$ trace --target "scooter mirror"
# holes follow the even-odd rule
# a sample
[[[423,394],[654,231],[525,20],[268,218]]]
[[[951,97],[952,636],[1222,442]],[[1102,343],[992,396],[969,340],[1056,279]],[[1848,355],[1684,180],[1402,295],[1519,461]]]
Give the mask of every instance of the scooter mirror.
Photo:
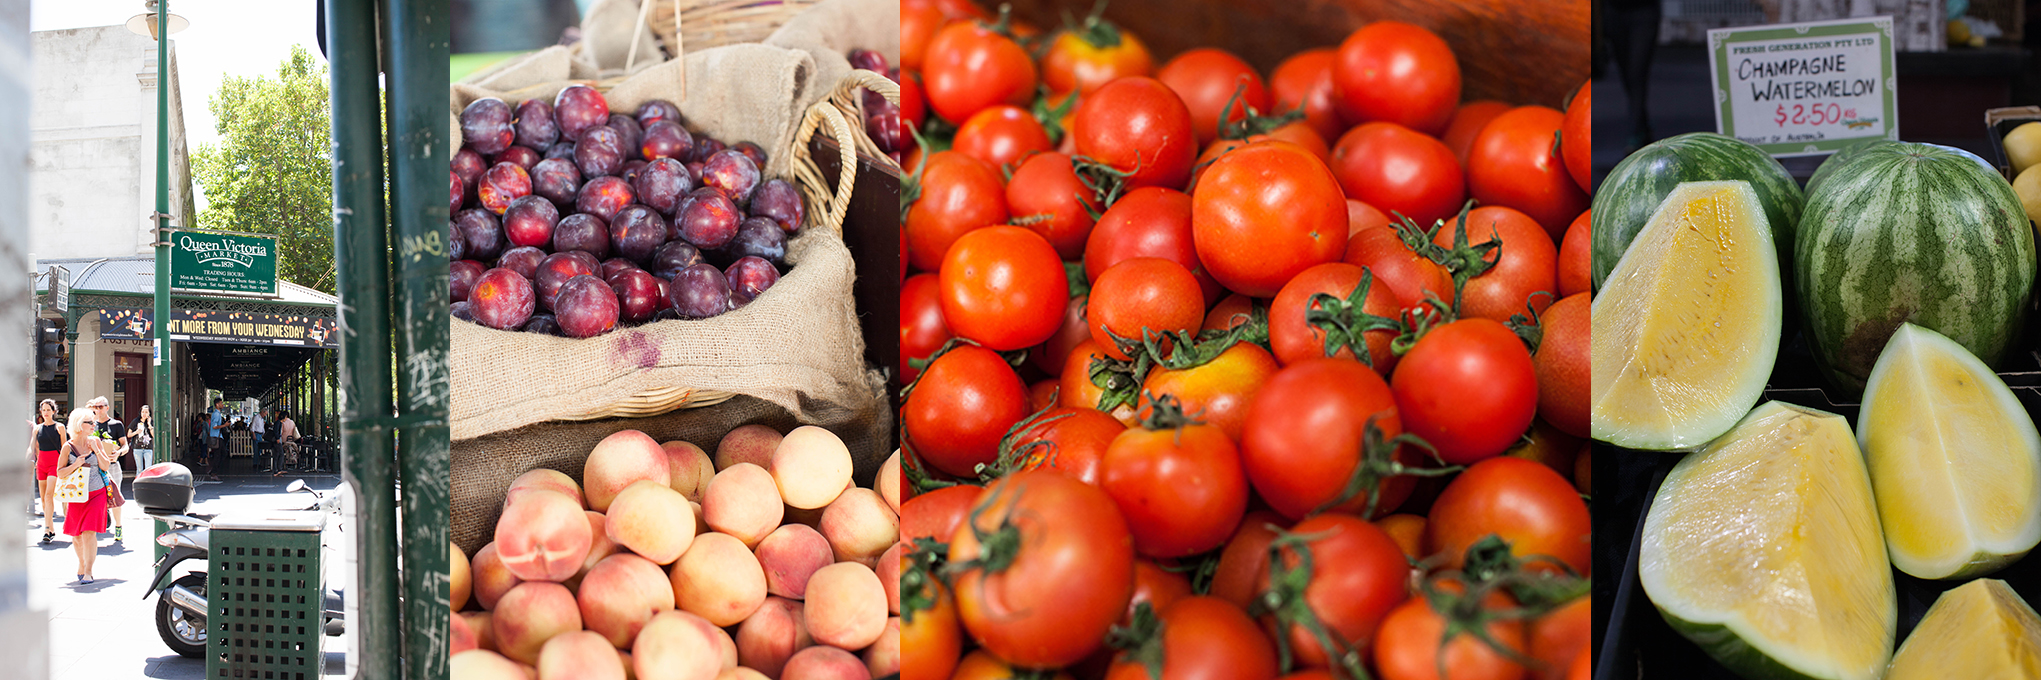
[[[286,491],[289,493],[293,493],[305,490],[307,487],[306,483],[301,479],[292,481],[287,487]]]

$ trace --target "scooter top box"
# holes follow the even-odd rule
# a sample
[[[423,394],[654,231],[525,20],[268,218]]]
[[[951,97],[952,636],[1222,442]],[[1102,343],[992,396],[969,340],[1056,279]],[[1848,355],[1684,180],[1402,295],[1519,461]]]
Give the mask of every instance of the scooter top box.
[[[181,514],[188,511],[194,496],[193,477],[189,469],[179,463],[167,462],[152,466],[138,473],[133,482],[133,497],[148,513],[163,514]]]

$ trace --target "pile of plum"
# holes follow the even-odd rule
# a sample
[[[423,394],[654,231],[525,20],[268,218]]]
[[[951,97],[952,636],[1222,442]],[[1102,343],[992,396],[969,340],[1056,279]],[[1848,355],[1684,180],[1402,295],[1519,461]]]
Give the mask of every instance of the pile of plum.
[[[775,284],[783,273],[786,243],[802,226],[805,208],[797,188],[783,179],[761,180],[767,154],[751,141],[732,144],[689,132],[676,105],[662,100],[647,101],[632,115],[611,112],[603,95],[586,85],[564,88],[552,102],[532,98],[514,106],[496,97],[474,100],[458,116],[465,143],[452,159],[450,174],[450,287],[453,317],[498,329],[587,337],[654,320],[707,318],[741,307]]]
[[[865,91],[863,95],[865,118],[864,124],[867,134],[881,150],[891,157],[896,164],[904,165],[904,154],[910,146],[910,132],[902,125],[901,106],[890,102],[877,92]],[[853,67],[885,75],[897,84],[901,78],[899,70],[890,68],[884,55],[875,51],[864,49],[854,49],[847,54],[847,58]]]

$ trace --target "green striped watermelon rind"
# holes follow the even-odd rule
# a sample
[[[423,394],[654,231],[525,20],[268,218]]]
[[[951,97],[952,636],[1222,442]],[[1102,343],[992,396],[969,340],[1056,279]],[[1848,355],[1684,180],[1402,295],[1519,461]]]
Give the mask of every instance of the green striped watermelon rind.
[[[1996,367],[2015,342],[2024,323],[2036,273],[2034,237],[2019,202],[2007,182],[1972,153],[1928,144],[1882,141],[1851,150],[1809,195],[1794,247],[1793,281],[1817,367],[1847,399],[1861,394],[1878,354],[1903,321],[1929,328],[1958,342],[1988,365]],[[1899,224],[1928,225],[1916,242],[1912,263],[1898,260],[1889,238],[1859,242],[1858,231],[1884,233]],[[1979,252],[1965,262],[1952,259],[1962,249]],[[1941,180],[1923,176],[1921,163],[1936,171]],[[1852,270],[1847,261],[1871,260]],[[1899,197],[1917,196],[1910,204]]]
[[[1598,186],[1592,204],[1591,284],[1597,292],[1629,246],[1672,190],[1684,181],[1741,180],[1751,184],[1766,212],[1782,269],[1782,282],[1791,280],[1791,249],[1804,200],[1801,189],[1782,165],[1758,148],[1735,138],[1713,133],[1698,132],[1674,136],[1649,144],[1621,161]]]

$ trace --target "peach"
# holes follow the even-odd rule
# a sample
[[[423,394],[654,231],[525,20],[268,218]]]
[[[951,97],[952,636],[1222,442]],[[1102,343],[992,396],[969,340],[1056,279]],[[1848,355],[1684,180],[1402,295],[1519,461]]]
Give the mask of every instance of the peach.
[[[888,616],[884,588],[872,570],[857,562],[838,562],[815,572],[808,582],[804,612],[804,620],[815,640],[820,644],[849,649],[862,649],[874,643],[882,633]]]
[[[716,449],[714,462],[716,470],[721,471],[739,463],[748,462],[769,469],[773,453],[783,439],[783,435],[770,427],[758,424],[748,424],[732,430],[723,437]]]
[[[450,611],[450,654],[457,654],[461,652],[477,648],[477,640],[475,632],[464,617],[457,613]]]
[[[831,546],[837,561],[856,561],[869,567],[874,565],[878,556],[898,541],[898,519],[889,508],[880,494],[870,489],[852,488],[844,492],[825,508],[820,530]]]
[[[765,573],[767,589],[770,594],[798,600],[804,598],[810,576],[817,570],[834,562],[832,551],[827,540],[816,530],[801,524],[787,524],[776,529],[757,545],[755,554]]]
[[[535,676],[528,668],[495,652],[486,650],[468,650],[451,656],[448,661],[448,677],[452,680],[527,680]]]
[[[543,645],[538,662],[538,680],[625,680],[625,670],[614,648],[602,635],[589,631],[577,631],[554,636]]]
[[[625,488],[638,481],[654,481],[669,488],[672,480],[667,455],[660,445],[649,436],[637,430],[625,430],[610,435],[596,445],[585,461],[582,476],[589,508],[607,513],[610,505]]]
[[[671,584],[663,570],[651,561],[631,553],[619,553],[606,558],[589,571],[578,598],[580,612],[585,628],[603,635],[614,648],[627,648],[645,624],[657,613],[674,609],[674,597]]]
[[[778,597],[769,597],[760,608],[740,624],[735,637],[739,661],[742,666],[755,669],[770,677],[779,676],[787,660],[795,653],[813,643],[802,622],[802,603]]]
[[[866,664],[852,653],[836,647],[817,645],[802,650],[789,659],[779,680],[870,680],[871,676]]]
[[[636,675],[635,667],[630,653],[624,650],[616,650],[625,673],[626,680],[636,680]]]
[[[472,588],[472,570],[468,559],[458,546],[449,542],[449,596],[450,610],[457,612],[464,609],[471,596]]]
[[[754,546],[782,522],[784,510],[774,478],[766,469],[750,463],[738,463],[719,473],[711,480],[703,499],[705,521],[711,529],[736,537],[747,546]]]
[[[665,484],[640,480],[624,490],[613,500],[606,522],[607,536],[619,545],[661,565],[670,564],[684,553],[696,538],[690,529],[695,523],[691,507],[682,495]]]
[[[754,669],[739,666],[724,670],[715,680],[771,680],[767,676]]]
[[[709,455],[700,447],[685,441],[662,442],[661,447],[667,457],[670,476],[670,486],[691,501],[699,502],[702,498],[710,479],[714,476],[717,470]]]
[[[901,501],[901,488],[904,481],[900,449],[896,450],[882,465],[875,480],[875,486],[885,500],[890,509],[898,516]]]
[[[472,563],[473,596],[484,610],[493,610],[501,596],[524,580],[509,571],[498,556],[496,543],[491,542],[477,552]]]
[[[466,624],[474,634],[476,648],[494,651],[500,651],[494,639],[493,616],[491,612],[482,611],[480,612],[466,612],[459,614]]]
[[[521,580],[559,582],[574,576],[580,569],[592,543],[591,528],[582,508],[570,497],[562,493],[543,490],[530,490],[509,501],[496,525],[495,542],[498,558],[507,569]]]
[[[672,567],[671,578],[678,608],[698,615],[720,627],[735,625],[748,617],[760,607],[766,596],[765,576],[759,562],[738,539],[721,533],[709,533],[696,538],[692,546]]]
[[[804,509],[822,508],[837,498],[850,483],[853,464],[848,448],[837,435],[821,427],[803,426],[789,432],[774,451],[770,470],[786,505]]]
[[[906,544],[896,544],[879,557],[875,572],[885,590],[889,612],[897,616],[899,612],[899,582],[901,574],[905,567],[907,548]]]
[[[504,655],[521,663],[535,664],[544,643],[556,635],[581,630],[582,622],[578,606],[572,594],[563,586],[557,583],[529,581],[518,585],[502,597],[493,620],[497,641]]]
[[[607,536],[606,517],[603,513],[588,510],[584,512],[589,521],[592,538],[589,553],[584,559],[580,570],[573,577],[562,583],[578,594],[580,584],[590,569],[603,559],[619,552],[620,548]]]
[[[786,506],[784,523],[793,524],[799,524],[819,530],[826,507],[822,508],[805,509]]]
[[[871,675],[876,678],[891,675],[900,672],[901,652],[899,634],[900,617],[889,618],[885,629],[878,641],[864,651],[863,656]]]
[[[666,611],[655,616],[645,625],[632,645],[633,666],[636,676],[642,680],[713,680],[723,669],[736,666],[734,655],[725,663],[723,647],[727,634],[702,617],[683,611]]]
[[[514,493],[524,489],[541,489],[557,491],[571,496],[579,503],[586,504],[580,485],[565,473],[547,468],[534,468],[515,479],[506,494],[506,503]]]
[[[712,531],[707,522],[705,510],[701,503],[694,501],[690,501],[689,504],[694,514],[696,520],[694,533],[698,535]]]

